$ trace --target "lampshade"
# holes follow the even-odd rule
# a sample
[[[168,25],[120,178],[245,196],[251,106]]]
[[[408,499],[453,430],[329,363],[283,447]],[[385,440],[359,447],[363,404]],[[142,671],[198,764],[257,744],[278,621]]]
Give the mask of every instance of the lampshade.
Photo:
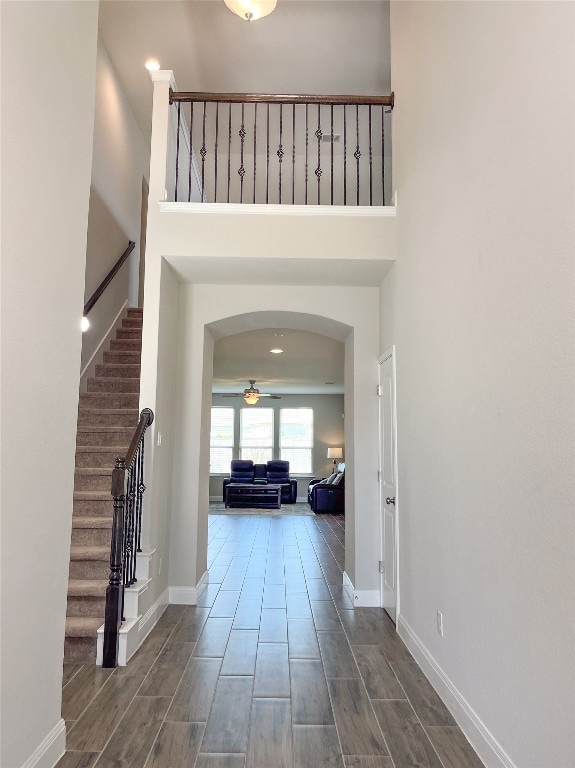
[[[224,0],[225,4],[230,10],[241,18],[248,21],[253,21],[263,17],[271,13],[276,8],[276,0]]]
[[[343,447],[333,447],[329,448],[328,447],[327,456],[328,459],[339,459],[343,458]]]
[[[245,402],[249,405],[252,405],[257,403],[259,399],[259,394],[254,392],[248,392],[244,397]]]

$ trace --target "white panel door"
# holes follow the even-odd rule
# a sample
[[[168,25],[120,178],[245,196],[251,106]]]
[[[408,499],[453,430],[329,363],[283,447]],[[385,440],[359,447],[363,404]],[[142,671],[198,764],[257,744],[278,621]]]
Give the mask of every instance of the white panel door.
[[[396,452],[395,369],[393,351],[380,364],[380,498],[382,522],[382,582],[381,586],[382,606],[395,623],[397,610],[397,516],[396,495],[397,477]]]

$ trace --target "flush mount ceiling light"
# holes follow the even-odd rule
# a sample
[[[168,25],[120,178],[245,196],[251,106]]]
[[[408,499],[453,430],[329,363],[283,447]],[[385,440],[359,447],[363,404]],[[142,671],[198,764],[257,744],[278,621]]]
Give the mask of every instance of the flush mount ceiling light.
[[[158,71],[160,68],[160,64],[158,60],[154,58],[151,58],[146,61],[145,66],[146,69],[151,72],[154,71]]]
[[[268,351],[273,354],[282,354],[284,350],[280,348],[273,348]]]
[[[247,21],[253,21],[268,15],[276,8],[276,0],[224,0],[225,4],[230,10],[241,18]]]

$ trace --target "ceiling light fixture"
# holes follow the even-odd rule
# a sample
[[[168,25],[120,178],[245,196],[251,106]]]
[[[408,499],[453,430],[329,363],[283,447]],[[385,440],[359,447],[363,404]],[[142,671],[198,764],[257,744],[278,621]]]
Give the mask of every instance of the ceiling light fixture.
[[[276,8],[276,0],[224,0],[226,6],[235,14],[247,21],[254,21],[270,14]]]
[[[82,333],[86,332],[89,328],[90,327],[90,323],[89,319],[85,316],[83,316],[81,322],[81,329]]]
[[[154,71],[158,71],[160,68],[160,64],[158,60],[154,58],[151,58],[146,61],[145,66],[146,69],[151,72]]]
[[[255,380],[250,380],[250,387],[244,390],[244,398],[245,402],[249,405],[254,405],[259,401],[260,395],[259,389],[255,388]]]
[[[283,353],[284,350],[280,348],[273,348],[268,351],[273,354],[279,354]]]

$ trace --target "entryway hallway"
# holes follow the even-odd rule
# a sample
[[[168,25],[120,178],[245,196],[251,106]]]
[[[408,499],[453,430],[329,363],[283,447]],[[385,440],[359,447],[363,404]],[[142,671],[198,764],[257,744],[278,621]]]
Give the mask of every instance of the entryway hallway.
[[[354,608],[341,585],[344,559],[344,517],[331,516],[210,515],[208,559],[210,582],[195,607],[170,605],[138,653],[126,667],[109,670],[88,666],[65,665],[62,713],[68,728],[67,751],[58,768],[109,768],[113,766],[160,768],[397,768],[416,764],[422,768],[480,768],[482,764],[403,644],[386,614],[378,608]]]

